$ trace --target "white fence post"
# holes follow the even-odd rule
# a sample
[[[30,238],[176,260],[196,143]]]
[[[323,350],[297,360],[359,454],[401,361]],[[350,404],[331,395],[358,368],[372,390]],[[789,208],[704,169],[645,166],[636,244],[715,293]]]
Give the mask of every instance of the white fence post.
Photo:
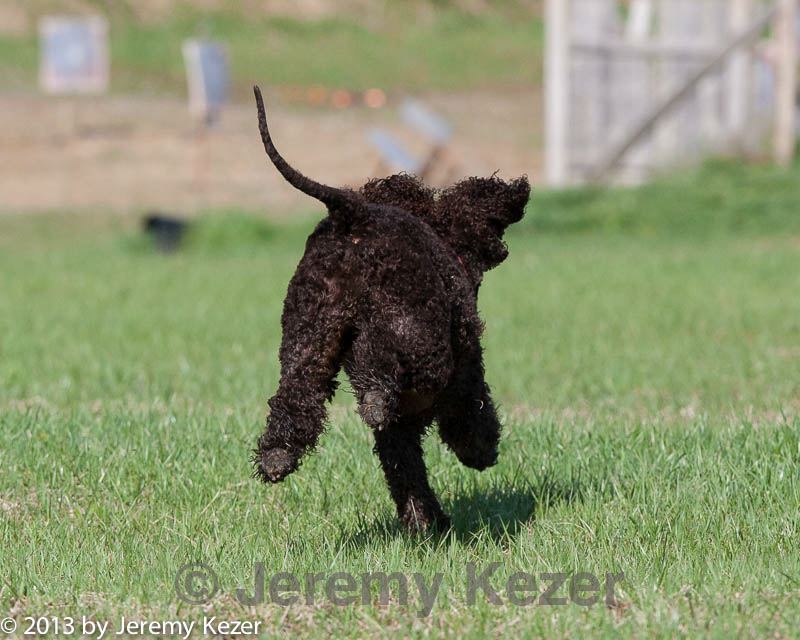
[[[701,121],[700,132],[696,154],[703,154],[710,151],[718,152],[725,138],[726,131],[723,105],[724,95],[724,73],[716,72],[698,86],[698,98]],[[724,44],[728,30],[728,23],[732,0],[704,0],[698,4],[702,5],[702,21],[698,36],[700,41],[709,43],[716,49]],[[701,64],[694,65],[693,71],[703,65]]]
[[[726,78],[726,123],[729,135],[734,141],[741,142],[747,129],[747,122],[750,112],[750,105],[751,77],[753,61],[751,52],[746,49],[741,49],[732,55]],[[746,29],[753,14],[753,0],[731,0],[729,19],[729,32],[732,37]]]
[[[570,85],[569,34],[569,19],[568,0],[547,0],[546,13],[546,46],[545,81],[546,103],[545,107],[546,169],[548,184],[556,186],[563,186],[569,182],[569,172],[568,135],[570,119],[569,107],[570,103],[569,89]]]
[[[796,111],[797,63],[798,59],[796,27],[797,11],[797,0],[779,0],[780,8],[776,17],[775,30],[778,55],[777,68],[776,107],[773,147],[775,162],[782,166],[788,166],[793,161],[796,142]]]
[[[614,93],[621,96],[622,100],[615,105],[615,118],[614,139],[618,138],[632,122],[642,117],[651,107],[654,100],[655,83],[653,76],[654,65],[652,59],[644,53],[633,55],[622,54],[615,62],[615,74]],[[625,41],[630,44],[646,44],[652,37],[654,21],[653,0],[631,0],[627,24]],[[625,182],[639,183],[644,180],[652,166],[652,135],[631,149],[623,166],[620,179]]]
[[[619,21],[617,0],[570,0],[569,28],[571,52],[570,68],[572,76],[570,86],[570,92],[572,120],[569,128],[570,168],[580,177],[585,176],[593,165],[602,157],[604,138],[614,126],[614,111],[613,64],[615,53],[606,49],[608,43],[616,41],[621,33]],[[596,50],[586,49],[585,44],[600,45]]]
[[[630,11],[626,27],[626,37],[629,41],[636,42],[642,42],[647,40],[651,33],[653,17],[653,7],[652,0],[631,0],[630,7]]]
[[[661,45],[678,46],[687,38],[691,39],[692,5],[695,0],[674,0],[659,0],[658,13],[659,37]],[[679,155],[680,131],[684,123],[690,118],[695,105],[687,101],[687,104],[675,109],[673,113],[665,117],[655,131],[660,162],[672,162]],[[671,56],[662,56],[659,61],[659,100],[672,92],[686,74],[686,61],[677,61]]]

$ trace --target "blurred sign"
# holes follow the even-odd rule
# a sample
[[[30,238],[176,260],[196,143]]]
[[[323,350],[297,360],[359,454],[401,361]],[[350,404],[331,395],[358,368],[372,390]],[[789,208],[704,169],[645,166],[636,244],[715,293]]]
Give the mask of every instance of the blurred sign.
[[[404,122],[432,141],[435,145],[446,145],[450,140],[452,136],[452,125],[446,120],[437,114],[431,111],[424,105],[420,102],[415,100],[406,100],[402,105],[400,109],[401,116]]]
[[[419,173],[422,168],[423,163],[406,150],[397,140],[393,135],[382,129],[375,128],[370,131],[368,136],[370,141],[376,148],[379,152],[382,164],[386,164],[393,169],[415,175]]]
[[[427,153],[421,157],[416,157],[406,150],[400,142],[389,132],[383,129],[372,129],[369,133],[369,140],[379,153],[379,166],[377,171],[380,175],[385,170],[401,171],[426,179],[443,163],[447,154],[447,149],[453,135],[453,127],[446,119],[430,110],[421,102],[414,100],[407,100],[400,106],[400,117],[406,125],[424,138],[430,144]]]
[[[189,106],[191,113],[211,124],[219,117],[220,110],[227,100],[230,81],[230,77],[227,52],[224,46],[215,42],[203,40],[187,40],[183,46],[183,54],[186,67],[189,93]]]
[[[108,25],[105,19],[99,16],[89,17],[61,17],[49,16],[41,19],[39,26],[41,54],[40,65],[40,84],[43,90],[49,93],[100,93],[107,90],[109,81]]]

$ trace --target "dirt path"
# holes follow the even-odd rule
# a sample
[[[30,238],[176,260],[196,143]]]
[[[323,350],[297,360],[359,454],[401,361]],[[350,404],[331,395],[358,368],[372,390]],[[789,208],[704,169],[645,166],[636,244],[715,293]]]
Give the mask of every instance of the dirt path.
[[[82,100],[48,100],[32,95],[0,96],[0,198],[0,213],[90,209],[132,212],[156,209],[188,214],[216,207],[241,207],[275,214],[309,206],[310,202],[282,182],[275,171],[267,167],[256,128],[253,105],[230,106],[217,128],[199,137],[182,101],[158,98],[112,97]],[[426,95],[423,100],[454,123],[456,133],[452,153],[457,162],[454,175],[490,174],[498,169],[504,177],[526,172],[537,183],[541,165],[540,100],[535,90]],[[377,111],[360,108],[342,111],[317,109],[288,104],[268,95],[271,122],[275,139],[287,157],[308,175],[332,184],[359,184],[377,171],[378,157],[365,136],[370,127],[380,125],[395,131],[412,148],[419,150],[422,143],[402,129],[391,106]]]

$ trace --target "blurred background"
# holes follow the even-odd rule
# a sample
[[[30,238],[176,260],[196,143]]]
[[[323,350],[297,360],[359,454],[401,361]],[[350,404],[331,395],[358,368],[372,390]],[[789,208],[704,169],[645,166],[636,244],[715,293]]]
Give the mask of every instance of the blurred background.
[[[447,157],[435,162],[433,182],[468,174],[538,174],[542,163],[542,83],[543,29],[541,3],[531,0],[509,0],[493,4],[479,0],[349,0],[113,0],[0,0],[0,210],[8,212],[89,209],[126,212],[160,208],[188,213],[233,206],[280,213],[309,203],[284,185],[266,163],[257,133],[251,87],[258,82],[266,91],[275,137],[288,158],[309,175],[334,184],[359,184],[372,175],[424,163],[439,140],[446,142]],[[193,71],[185,43],[192,41],[219,46],[225,64],[218,108],[207,123],[196,96],[190,97]],[[95,72],[108,78],[87,87],[53,80],[45,66],[67,74],[94,57]],[[409,97],[415,100],[425,122],[414,124],[402,112]],[[72,22],[73,34],[59,39],[57,21]],[[425,133],[425,123],[442,125],[446,131]],[[386,167],[386,156],[402,165]]]
[[[791,163],[796,135],[797,6],[792,0],[410,0],[297,0],[0,0],[0,212],[75,210],[131,211],[159,208],[190,214],[221,207],[266,208],[276,215],[305,204],[264,165],[255,125],[250,86],[257,82],[265,87],[278,141],[288,157],[307,173],[329,183],[359,185],[367,177],[404,170],[440,185],[475,173],[530,174],[535,184],[640,183],[676,169],[697,166],[710,155]]]

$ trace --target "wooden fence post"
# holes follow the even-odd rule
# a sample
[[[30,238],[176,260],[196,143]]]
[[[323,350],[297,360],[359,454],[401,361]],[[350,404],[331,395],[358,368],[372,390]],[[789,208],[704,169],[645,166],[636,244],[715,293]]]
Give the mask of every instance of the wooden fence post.
[[[724,73],[719,72],[712,75],[698,85],[698,103],[700,122],[695,154],[701,156],[709,152],[718,152],[726,137],[726,131],[723,104],[725,95]],[[728,38],[728,21],[731,8],[730,3],[736,0],[702,0],[701,20],[701,25],[697,33],[699,39],[712,45],[715,49],[723,46]]]
[[[579,178],[585,177],[588,168],[597,163],[602,156],[604,138],[614,127],[612,72],[615,53],[602,46],[619,38],[621,31],[619,20],[617,0],[570,0],[569,30],[570,38],[570,80],[571,120],[569,130],[570,167]],[[599,50],[592,51],[575,45],[580,43],[601,43]]]
[[[752,55],[748,49],[741,49],[732,55],[726,78],[726,90],[727,98],[725,102],[726,110],[725,117],[729,136],[739,144],[742,140],[746,132],[750,110],[750,99],[752,63]],[[746,29],[753,14],[753,0],[731,0],[730,14],[728,23],[730,36],[734,36]]]
[[[548,184],[555,186],[562,186],[568,184],[570,178],[569,173],[568,136],[570,117],[569,108],[570,100],[569,13],[568,0],[547,0],[546,11],[546,49],[545,72],[545,92],[546,98],[545,117],[546,170]]]
[[[650,109],[656,98],[655,65],[652,58],[642,51],[634,54],[622,52],[615,55],[612,59],[612,115],[609,139],[619,139],[624,135],[631,122],[640,118]],[[652,38],[654,22],[654,0],[631,0],[626,24],[624,38],[618,41],[630,45],[646,45]],[[653,138],[647,138],[634,146],[621,164],[617,176],[621,182],[639,183],[645,180],[652,167]]]
[[[655,129],[656,145],[660,163],[673,163],[677,161],[685,161],[685,155],[695,141],[695,136],[689,133],[691,128],[686,124],[698,121],[696,94],[686,100],[663,119]],[[659,38],[662,44],[679,47],[696,39],[692,31],[697,29],[699,20],[697,0],[659,0],[658,13]],[[665,96],[670,95],[681,82],[690,72],[693,61],[664,55],[659,60],[658,76],[660,85],[658,92],[658,100],[663,100]]]
[[[781,166],[788,166],[793,162],[796,143],[796,106],[797,64],[798,60],[796,27],[797,11],[797,0],[778,0],[780,6],[775,23],[775,33],[777,45],[776,106],[773,145],[774,161]]]

